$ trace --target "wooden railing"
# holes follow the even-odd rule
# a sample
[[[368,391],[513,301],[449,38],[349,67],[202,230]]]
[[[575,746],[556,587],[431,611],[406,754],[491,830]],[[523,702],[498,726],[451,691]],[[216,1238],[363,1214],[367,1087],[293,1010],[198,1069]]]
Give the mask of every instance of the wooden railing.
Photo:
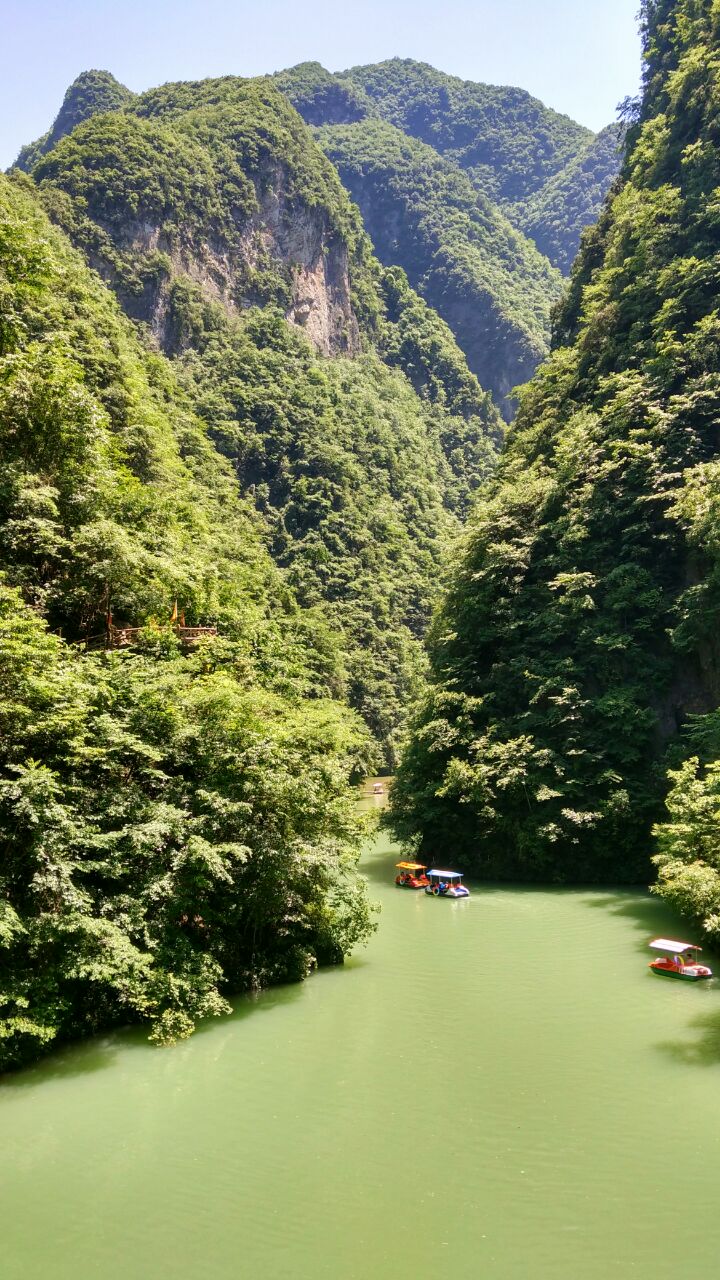
[[[108,629],[106,647],[111,648],[119,648],[130,647],[136,643],[141,632],[142,628],[118,627],[112,626]]]
[[[128,648],[137,644],[139,636],[146,629],[138,627],[122,627],[111,624],[105,632],[88,638],[85,643],[87,649],[97,649],[104,648],[109,649]],[[191,647],[205,638],[211,638],[217,636],[219,630],[214,626],[200,626],[190,627],[172,623],[172,630],[184,646]]]
[[[175,626],[174,630],[184,644],[192,644],[204,638],[217,636],[218,632],[217,627],[213,626],[200,626],[196,627],[180,626]]]

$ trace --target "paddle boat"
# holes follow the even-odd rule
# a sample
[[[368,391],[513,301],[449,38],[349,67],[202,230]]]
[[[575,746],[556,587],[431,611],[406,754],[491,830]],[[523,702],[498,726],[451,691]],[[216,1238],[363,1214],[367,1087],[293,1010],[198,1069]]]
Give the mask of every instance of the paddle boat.
[[[373,786],[373,795],[380,795],[384,794],[384,788],[382,782],[375,782]]]
[[[425,865],[409,862],[401,862],[397,864],[398,874],[394,883],[400,887],[418,890],[427,887],[429,883],[426,873],[427,869]]]
[[[712,969],[698,962],[698,954],[702,949],[695,944],[664,938],[659,938],[648,943],[651,950],[664,953],[650,963],[649,968],[658,975],[692,982],[713,977]]]
[[[454,898],[466,898],[470,896],[469,891],[463,883],[463,875],[459,873],[439,870],[432,870],[427,873],[428,883],[425,888],[425,892],[434,896],[442,896]]]

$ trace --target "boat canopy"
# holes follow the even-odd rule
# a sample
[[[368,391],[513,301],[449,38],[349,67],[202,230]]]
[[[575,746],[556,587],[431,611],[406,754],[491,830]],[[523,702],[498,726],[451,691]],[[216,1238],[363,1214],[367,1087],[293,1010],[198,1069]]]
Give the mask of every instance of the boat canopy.
[[[454,872],[437,870],[430,871],[428,875],[445,880],[450,880],[452,881],[462,879],[462,874]]]
[[[425,871],[427,865],[410,862],[400,862],[396,865],[398,869],[409,871]]]
[[[687,951],[700,951],[701,949],[697,944],[663,938],[659,938],[649,942],[649,947],[654,950],[671,952],[680,954]]]

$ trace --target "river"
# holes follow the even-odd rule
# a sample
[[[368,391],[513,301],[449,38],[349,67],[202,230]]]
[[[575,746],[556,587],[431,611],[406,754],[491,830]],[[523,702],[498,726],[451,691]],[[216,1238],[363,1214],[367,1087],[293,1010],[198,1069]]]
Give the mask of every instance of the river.
[[[647,937],[683,929],[667,908],[642,893],[477,887],[470,900],[453,902],[393,888],[395,852],[382,836],[366,854],[364,868],[382,908],[380,929],[368,948],[342,968],[322,972],[305,984],[237,1000],[233,1017],[210,1023],[188,1042],[167,1050],[150,1048],[139,1031],[115,1034],[61,1052],[0,1086],[0,1219],[3,1280],[386,1280],[627,1280],[673,1280],[680,1271],[714,1275],[720,1262],[720,982],[680,985],[648,974]]]

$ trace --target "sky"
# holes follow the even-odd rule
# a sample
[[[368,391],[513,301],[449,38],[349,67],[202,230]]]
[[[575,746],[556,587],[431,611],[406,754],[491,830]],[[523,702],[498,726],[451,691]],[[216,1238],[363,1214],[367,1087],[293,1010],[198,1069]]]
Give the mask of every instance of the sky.
[[[640,58],[636,16],[639,0],[145,0],[0,0],[0,169],[12,163],[20,147],[45,132],[56,115],[67,87],[83,69],[107,69],[135,92],[169,81],[231,74],[250,76],[268,73],[308,60],[319,61],[331,71],[397,56],[417,59],[469,80],[516,85],[595,130],[614,120],[616,106],[626,95],[638,92]]]

